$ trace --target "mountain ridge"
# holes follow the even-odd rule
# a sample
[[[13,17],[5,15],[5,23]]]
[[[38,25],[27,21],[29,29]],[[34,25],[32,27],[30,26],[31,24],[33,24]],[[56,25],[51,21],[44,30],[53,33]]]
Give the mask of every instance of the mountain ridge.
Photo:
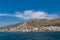
[[[10,31],[14,29],[14,31],[18,31],[16,30],[20,31],[27,30],[25,31],[30,30],[32,31],[35,27],[36,28],[35,32],[38,28],[42,29],[40,28],[46,27],[55,26],[53,27],[58,26],[60,29],[60,18],[56,18],[58,19],[50,19],[52,20],[45,19],[41,19],[31,20],[24,22],[13,25],[10,25],[5,27],[1,27],[0,30],[1,32],[1,30],[5,31],[9,30],[7,31]],[[48,29],[48,28],[47,27],[47,29]],[[45,28],[45,30],[46,30],[46,29]],[[39,31],[39,30],[38,29],[38,31]]]

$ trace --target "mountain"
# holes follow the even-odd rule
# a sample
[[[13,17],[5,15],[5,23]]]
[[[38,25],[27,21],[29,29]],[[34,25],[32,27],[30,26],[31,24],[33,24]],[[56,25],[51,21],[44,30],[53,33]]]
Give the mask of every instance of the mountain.
[[[5,27],[1,27],[0,30],[0,32],[34,32],[32,31],[36,32],[40,31],[38,32],[42,31],[60,31],[60,18],[56,18],[58,19],[41,19],[31,20],[24,22],[13,25],[9,25]],[[52,27],[52,30],[51,29]],[[54,28],[55,28],[55,29],[54,30]]]

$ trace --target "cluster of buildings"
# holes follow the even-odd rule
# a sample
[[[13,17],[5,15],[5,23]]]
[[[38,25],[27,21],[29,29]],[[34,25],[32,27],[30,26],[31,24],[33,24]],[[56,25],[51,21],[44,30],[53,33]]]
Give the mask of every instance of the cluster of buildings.
[[[60,27],[56,26],[52,26],[44,27],[29,27],[25,26],[23,27],[15,27],[7,29],[0,29],[0,32],[38,32],[49,31],[60,31]]]

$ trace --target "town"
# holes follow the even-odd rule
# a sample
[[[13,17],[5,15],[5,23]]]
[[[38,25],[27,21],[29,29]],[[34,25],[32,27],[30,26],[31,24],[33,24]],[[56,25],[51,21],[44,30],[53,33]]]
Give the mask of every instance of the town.
[[[59,26],[55,26],[43,27],[29,27],[23,26],[25,27],[17,27],[6,29],[0,29],[0,32],[43,32],[48,31],[46,32],[51,31],[51,32],[54,31],[60,31],[60,27]]]

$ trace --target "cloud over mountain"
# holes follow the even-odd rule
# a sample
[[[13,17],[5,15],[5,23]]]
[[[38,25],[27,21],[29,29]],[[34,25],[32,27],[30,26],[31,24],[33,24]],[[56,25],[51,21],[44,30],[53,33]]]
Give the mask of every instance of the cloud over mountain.
[[[37,11],[31,10],[27,10],[22,13],[20,12],[14,12],[17,14],[15,16],[19,18],[26,19],[24,20],[31,19],[51,19],[60,17],[56,14],[50,14],[46,12],[42,11]]]
[[[46,12],[42,11],[38,11],[30,10],[26,10],[23,12],[15,12],[15,14],[6,14],[8,13],[4,14],[0,14],[0,16],[4,16],[15,17],[20,18],[25,20],[34,19],[52,19],[60,17],[56,14],[50,14]]]

